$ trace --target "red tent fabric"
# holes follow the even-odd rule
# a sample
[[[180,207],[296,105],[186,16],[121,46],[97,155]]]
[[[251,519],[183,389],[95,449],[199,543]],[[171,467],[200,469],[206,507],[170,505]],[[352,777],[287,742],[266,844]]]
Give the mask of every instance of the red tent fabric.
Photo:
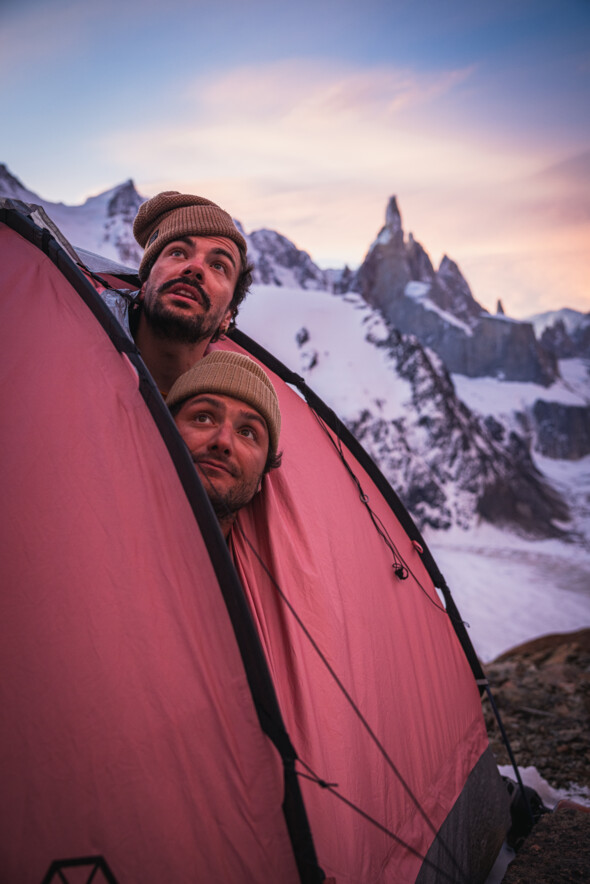
[[[285,721],[300,760],[300,769],[335,785],[333,792],[306,780],[303,792],[321,868],[338,882],[415,881],[432,842],[488,744],[476,683],[449,619],[418,552],[368,475],[348,451],[344,453],[380,523],[410,571],[406,580],[396,576],[392,552],[378,534],[354,482],[325,431],[314,418],[305,402],[274,374],[270,375],[281,400],[283,465],[266,479],[266,487],[249,511],[243,511],[233,535],[235,560],[264,646]]]
[[[240,654],[210,558],[163,440],[138,390],[138,376],[127,358],[118,352],[87,307],[48,258],[13,231],[0,224],[0,331],[2,414],[2,497],[0,637],[1,778],[0,801],[0,881],[39,884],[53,860],[101,854],[118,882],[293,882],[299,880],[282,810],[283,778],[279,755],[260,728]]]
[[[231,551],[247,603],[241,611],[228,552],[189,460],[182,483],[172,444],[182,445],[157,391],[148,389],[131,341],[125,357],[63,274],[36,246],[0,225],[0,294],[2,363],[4,521],[1,546],[5,587],[0,608],[0,687],[3,790],[0,794],[0,867],[25,884],[39,881],[53,859],[94,854],[104,856],[118,881],[318,881],[322,870],[337,884],[483,882],[508,826],[508,800],[489,749],[474,675],[433,581],[432,561],[411,542],[419,536],[401,505],[392,507],[377,471],[356,456],[281,377],[281,368],[242,338],[214,345],[251,352],[268,369],[281,403],[283,466],[266,477],[262,494],[241,514],[232,533]],[[290,766],[282,747],[292,740],[305,805],[296,812],[303,829],[293,830]],[[241,634],[240,621],[257,633],[262,649]],[[314,843],[300,848],[308,818]],[[254,673],[273,682],[262,696]],[[201,496],[195,516],[194,485]]]

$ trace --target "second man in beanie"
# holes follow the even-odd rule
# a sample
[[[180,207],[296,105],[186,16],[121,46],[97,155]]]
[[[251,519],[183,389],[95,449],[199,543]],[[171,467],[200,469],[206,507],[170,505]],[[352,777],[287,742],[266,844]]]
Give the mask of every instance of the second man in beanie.
[[[207,355],[175,382],[167,398],[167,403],[190,453],[202,483],[220,523],[222,532],[227,540],[238,511],[250,502],[260,488],[264,474],[279,466],[281,458],[278,449],[281,421],[278,399],[270,379],[259,365],[244,354],[218,350]]]

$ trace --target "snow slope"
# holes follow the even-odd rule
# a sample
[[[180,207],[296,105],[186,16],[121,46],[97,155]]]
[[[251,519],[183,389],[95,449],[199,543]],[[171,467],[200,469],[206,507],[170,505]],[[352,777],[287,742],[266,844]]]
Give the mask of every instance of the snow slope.
[[[579,543],[550,540],[531,541],[483,524],[468,531],[455,527],[448,531],[425,530],[425,537],[451,589],[478,655],[485,662],[516,645],[546,633],[574,631],[590,624],[590,545],[584,541],[590,538],[590,456],[580,461],[553,461],[535,456],[536,465],[564,494],[571,506]],[[374,342],[387,336],[387,328],[357,295],[337,296],[322,292],[271,286],[255,286],[240,310],[239,326],[304,379],[344,421],[353,419],[361,403],[372,406],[390,421],[404,415],[410,393],[409,384],[389,368],[387,350],[376,347]],[[585,367],[579,359],[566,366],[563,379],[548,391],[533,384],[509,384],[494,379],[453,377],[459,394],[468,406],[484,414],[505,415],[540,396],[575,403],[584,402]]]

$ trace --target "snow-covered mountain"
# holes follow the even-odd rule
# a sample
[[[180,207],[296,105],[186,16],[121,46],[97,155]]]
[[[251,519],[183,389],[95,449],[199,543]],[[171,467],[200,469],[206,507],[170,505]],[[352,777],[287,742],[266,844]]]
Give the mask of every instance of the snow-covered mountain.
[[[447,372],[439,357],[365,300],[358,292],[358,271],[344,269],[324,271],[280,234],[264,230],[247,235],[250,252],[257,263],[256,284],[240,310],[239,326],[293,369],[298,371],[358,436],[419,523],[465,619],[478,654],[486,661],[522,641],[549,632],[575,630],[590,623],[590,436],[583,422],[590,408],[589,351],[564,359],[557,353],[559,373],[550,385]],[[129,181],[78,206],[50,203],[28,190],[0,164],[0,195],[41,205],[73,245],[137,268],[141,255],[131,235],[131,222],[142,199]],[[406,295],[448,323],[469,329],[482,313],[455,263],[446,258],[435,272],[426,252],[409,234],[406,243],[411,277],[406,282]],[[588,317],[573,310],[529,319],[538,339],[562,321],[568,335],[587,326]],[[534,417],[540,401],[542,410],[560,411],[565,425],[578,421],[576,432],[566,432],[559,422],[539,424]],[[568,538],[547,537],[562,528]],[[565,500],[572,520],[563,523]],[[439,281],[432,299],[433,277]],[[387,230],[376,239],[388,239]]]
[[[558,359],[577,357],[590,358],[590,313],[584,313],[568,308],[532,315],[528,320],[534,327],[536,334],[542,345]]]
[[[94,197],[90,197],[81,206],[69,206],[62,203],[53,203],[28,190],[7,168],[4,164],[0,164],[0,195],[41,206],[72,245],[103,256],[133,268],[138,268],[142,253],[132,234],[132,224],[138,209],[145,198],[138,195],[131,180]]]
[[[5,164],[0,164],[0,195],[41,206],[70,243],[75,247],[100,255],[132,269],[138,268],[143,252],[133,237],[132,225],[139,206],[148,198],[138,194],[131,180],[87,200],[81,206],[70,206],[45,200],[25,187],[8,169]],[[247,240],[249,254],[255,265],[254,280],[266,284],[282,285],[310,288],[323,289],[329,286],[328,276],[311,259],[307,253],[300,250],[284,236],[271,230],[259,230],[247,235],[240,222],[235,222]]]
[[[568,518],[567,506],[536,471],[526,446],[514,431],[505,433],[498,420],[490,423],[461,403],[443,364],[434,353],[426,351],[414,337],[397,332],[357,294],[337,295],[325,292],[257,285],[240,312],[240,327],[300,374],[340,416],[378,464],[421,527],[448,528],[453,525],[470,528],[478,518],[519,527],[523,532],[556,536],[562,533],[560,521]]]
[[[568,506],[533,464],[532,451],[551,457],[582,457],[590,453],[590,407],[581,387],[565,396],[556,370],[544,371],[531,323],[517,323],[502,315],[491,317],[475,300],[456,263],[445,256],[436,272],[424,248],[410,235],[406,240],[396,199],[392,197],[387,206],[386,221],[358,272],[343,270],[324,271],[284,236],[268,229],[245,233],[255,267],[255,290],[243,307],[238,324],[291,367],[297,368],[340,415],[381,468],[422,528],[470,527],[480,518],[534,535],[555,536],[568,530]],[[77,206],[49,203],[30,191],[4,167],[0,165],[0,195],[41,205],[74,246],[137,268],[142,254],[132,235],[132,223],[142,199],[130,180]],[[499,333],[507,343],[506,375],[511,376],[510,360],[514,351],[529,360],[522,383],[535,390],[536,398],[499,412],[461,386],[463,399],[457,396],[456,385],[481,371],[455,371],[455,386],[440,355],[446,345],[477,341],[476,352],[482,351],[487,332],[481,332],[482,322],[496,328],[491,333],[497,352]],[[536,343],[533,349],[521,346],[523,337]],[[367,369],[377,358],[379,371]],[[318,326],[314,319],[318,313],[324,318]],[[265,305],[263,315],[254,305]],[[353,332],[342,333],[352,323]]]
[[[518,434],[504,427],[547,390],[531,383],[510,384],[495,378],[449,377],[435,355],[427,352],[415,339],[391,330],[377,311],[367,305],[358,294],[338,294],[278,286],[255,285],[240,310],[239,326],[300,375],[348,425],[376,461],[419,524],[453,592],[479,655],[486,661],[526,639],[546,632],[575,630],[590,623],[590,455],[576,461],[544,457],[529,449]],[[570,532],[567,541],[504,531],[481,518],[481,504],[499,509],[506,505],[522,509],[518,516],[539,528],[534,507],[544,508],[545,522],[561,512],[566,499],[572,519],[562,527]],[[551,395],[572,401],[589,377],[581,360],[568,362],[569,376],[550,389]],[[482,495],[482,487],[496,488],[496,494]]]

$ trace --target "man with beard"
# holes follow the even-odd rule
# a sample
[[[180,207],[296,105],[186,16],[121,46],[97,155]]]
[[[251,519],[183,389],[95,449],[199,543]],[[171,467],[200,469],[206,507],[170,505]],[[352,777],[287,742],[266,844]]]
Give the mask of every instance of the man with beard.
[[[166,396],[175,380],[203,356],[210,342],[216,340],[234,326],[239,306],[251,285],[253,267],[248,263],[246,241],[233,222],[231,216],[210,200],[194,195],[170,191],[161,193],[142,204],[134,221],[133,234],[145,251],[139,269],[141,289],[129,308],[115,310],[132,335],[162,395]]]
[[[196,469],[218,518],[223,535],[227,540],[239,510],[247,504],[261,488],[263,477],[270,470],[280,466],[281,454],[277,452],[281,421],[278,399],[270,379],[259,365],[246,355],[228,351],[213,351],[177,379],[167,396],[167,403],[195,464]]]

